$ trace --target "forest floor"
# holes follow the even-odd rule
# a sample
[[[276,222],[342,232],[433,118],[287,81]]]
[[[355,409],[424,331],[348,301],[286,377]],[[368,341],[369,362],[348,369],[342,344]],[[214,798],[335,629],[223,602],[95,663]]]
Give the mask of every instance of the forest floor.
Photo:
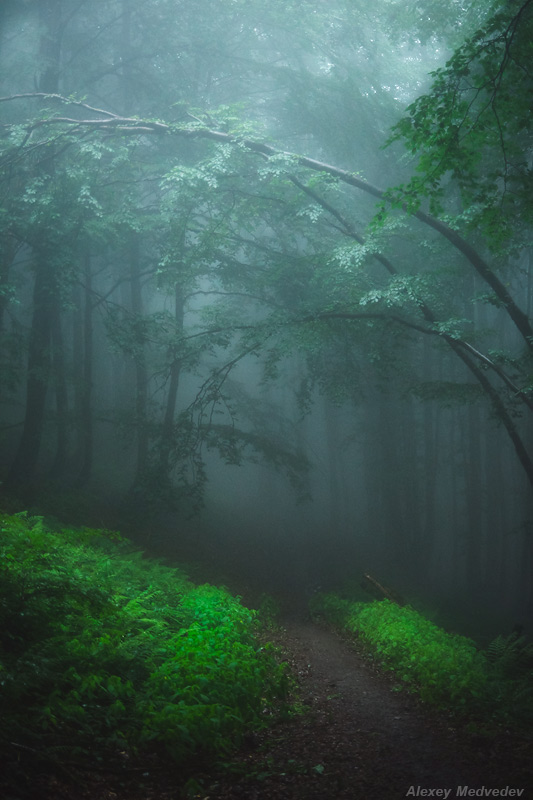
[[[173,775],[148,767],[126,782],[101,775],[87,775],[74,794],[59,783],[53,800],[176,800],[183,797],[205,800],[393,800],[397,798],[424,797],[499,796],[533,798],[533,742],[503,729],[490,736],[470,720],[470,727],[455,725],[451,713],[431,711],[399,686],[392,675],[381,670],[353,643],[303,617],[283,620],[283,625],[267,637],[281,648],[299,687],[301,712],[257,734],[250,735],[241,748],[219,771],[192,766],[187,789],[183,790],[183,775]],[[490,790],[507,788],[517,791],[496,795]]]
[[[304,713],[259,736],[234,760],[232,777],[224,776],[206,786],[204,797],[214,800],[355,800],[394,800],[407,797],[462,797],[460,787],[495,789],[500,788],[524,789],[523,793],[506,796],[533,798],[533,744],[504,730],[494,737],[456,727],[450,713],[429,711],[412,695],[400,690],[396,681],[360,652],[352,641],[345,641],[335,633],[304,619],[285,620],[277,642],[287,654],[298,680]],[[421,793],[421,789],[440,790],[438,794]]]

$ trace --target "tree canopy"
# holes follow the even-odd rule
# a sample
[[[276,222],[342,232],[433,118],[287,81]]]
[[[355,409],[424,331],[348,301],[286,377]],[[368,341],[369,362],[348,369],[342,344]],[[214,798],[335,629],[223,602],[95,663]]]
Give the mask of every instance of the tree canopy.
[[[309,460],[295,422],[320,390],[336,403],[358,404],[381,386],[399,404],[407,397],[489,411],[502,427],[531,488],[533,465],[527,442],[533,403],[530,246],[531,218],[531,2],[374,2],[302,3],[176,0],[74,2],[69,0],[4,4],[0,60],[3,71],[0,140],[1,193],[0,344],[7,484],[16,490],[31,483],[42,469],[86,483],[104,461],[106,430],[133,456],[120,464],[122,487],[147,502],[199,507],[212,453],[230,465],[266,459],[304,493]],[[293,387],[298,407],[285,412],[256,389],[280,377]]]

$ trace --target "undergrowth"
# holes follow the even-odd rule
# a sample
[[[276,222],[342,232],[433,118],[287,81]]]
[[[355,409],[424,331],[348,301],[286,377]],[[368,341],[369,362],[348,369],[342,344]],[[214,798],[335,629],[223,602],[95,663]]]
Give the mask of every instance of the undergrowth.
[[[18,797],[24,794],[24,775],[28,793],[35,774],[68,768],[68,764],[131,764],[158,753],[180,765],[193,755],[225,753],[233,747],[250,727],[262,725],[287,693],[287,674],[268,645],[262,646],[257,637],[257,616],[223,588],[193,585],[181,570],[145,558],[114,532],[91,530],[51,529],[39,517],[0,514],[0,698],[3,714],[0,742],[4,786],[17,786]]]
[[[312,600],[311,613],[324,618],[331,624],[355,634],[384,666],[392,670],[404,685],[417,692],[423,700],[461,715],[467,715],[508,724],[515,723],[520,726],[530,726],[533,721],[533,644],[516,632],[507,637],[499,636],[486,651],[478,649],[474,641],[464,636],[447,632],[429,620],[410,606],[400,606],[385,599],[371,602],[354,602],[335,593],[316,595]]]

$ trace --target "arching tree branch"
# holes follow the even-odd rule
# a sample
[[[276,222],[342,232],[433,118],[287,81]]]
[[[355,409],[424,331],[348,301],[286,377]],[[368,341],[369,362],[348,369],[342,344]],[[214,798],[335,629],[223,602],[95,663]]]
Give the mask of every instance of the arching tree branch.
[[[205,127],[197,123],[193,125],[173,124],[151,120],[144,120],[133,117],[124,117],[59,95],[38,92],[0,97],[0,102],[22,99],[41,98],[95,112],[99,117],[87,119],[55,116],[27,123],[27,130],[32,131],[40,127],[54,125],[66,125],[75,130],[99,130],[106,133],[129,134],[163,134],[194,138],[201,138],[219,142],[238,145],[268,158],[283,156],[300,166],[329,175],[382,201],[387,201],[387,193],[355,174],[318,160],[279,149],[260,141]],[[491,288],[522,336],[529,350],[533,352],[533,329],[528,317],[516,303],[505,286],[478,251],[455,230],[441,220],[419,209],[412,212],[412,216],[439,233],[464,256],[478,274]],[[10,125],[3,125],[4,129],[9,129]]]

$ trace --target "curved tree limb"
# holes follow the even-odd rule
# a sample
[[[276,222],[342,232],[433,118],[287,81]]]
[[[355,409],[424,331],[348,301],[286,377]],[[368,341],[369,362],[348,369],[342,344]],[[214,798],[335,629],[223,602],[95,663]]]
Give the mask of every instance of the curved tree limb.
[[[59,95],[38,92],[0,98],[0,102],[18,99],[35,97],[53,100],[93,112],[102,116],[88,119],[55,116],[31,122],[25,127],[30,136],[33,131],[44,126],[65,125],[76,131],[99,130],[109,134],[164,134],[194,138],[204,138],[212,141],[237,145],[267,158],[282,156],[297,165],[329,175],[382,201],[387,202],[387,193],[355,174],[318,160],[278,149],[263,142],[198,125],[191,126],[170,124],[155,120],[145,120],[117,115]],[[492,289],[523,338],[529,350],[533,352],[533,329],[528,317],[516,303],[505,286],[478,251],[455,230],[439,219],[419,209],[411,212],[404,205],[404,211],[439,233],[458,251],[462,254],[480,276]],[[515,425],[500,396],[488,379],[484,371],[472,360],[471,355],[479,358],[480,354],[468,345],[443,332],[431,331],[443,337],[480,383],[509,434],[529,481],[533,487],[533,464],[523,444]],[[422,303],[421,309],[426,320],[432,324],[436,321],[430,309]],[[392,274],[396,274],[396,270],[383,256],[379,259]],[[509,382],[491,361],[491,366],[509,386]],[[407,324],[402,318],[394,319],[387,315],[390,320]],[[410,327],[430,332],[422,327],[409,323]],[[3,124],[3,128],[8,131],[12,126]],[[352,232],[353,238],[357,239],[356,234]],[[344,317],[349,318],[348,312]]]
[[[213,141],[239,145],[268,158],[282,156],[293,160],[295,164],[329,175],[382,201],[387,201],[387,193],[355,174],[321,161],[287,151],[280,150],[263,142],[206,127],[201,124],[189,125],[170,124],[156,120],[144,120],[133,117],[125,117],[55,94],[37,92],[0,97],[0,102],[34,98],[48,99],[98,113],[101,117],[87,119],[53,116],[49,118],[28,123],[27,131],[48,125],[61,124],[70,126],[75,129],[89,129],[126,134],[169,134],[191,138],[205,138]],[[441,234],[451,245],[463,255],[483,280],[492,289],[526,343],[529,350],[533,353],[533,328],[528,317],[516,303],[505,286],[478,251],[449,225],[428,213],[419,209],[412,212],[412,216]]]
[[[463,348],[463,343],[446,334],[418,325],[396,315],[393,316],[381,313],[369,314],[352,314],[348,312],[324,312],[326,313],[317,315],[312,319],[347,319],[360,320],[378,318],[402,325],[430,335],[439,335],[444,338],[457,355],[476,379],[489,399],[498,419],[502,422],[510,438],[514,448],[531,486],[533,489],[533,461],[524,444],[513,419],[496,388],[492,385],[483,369],[478,366]]]

